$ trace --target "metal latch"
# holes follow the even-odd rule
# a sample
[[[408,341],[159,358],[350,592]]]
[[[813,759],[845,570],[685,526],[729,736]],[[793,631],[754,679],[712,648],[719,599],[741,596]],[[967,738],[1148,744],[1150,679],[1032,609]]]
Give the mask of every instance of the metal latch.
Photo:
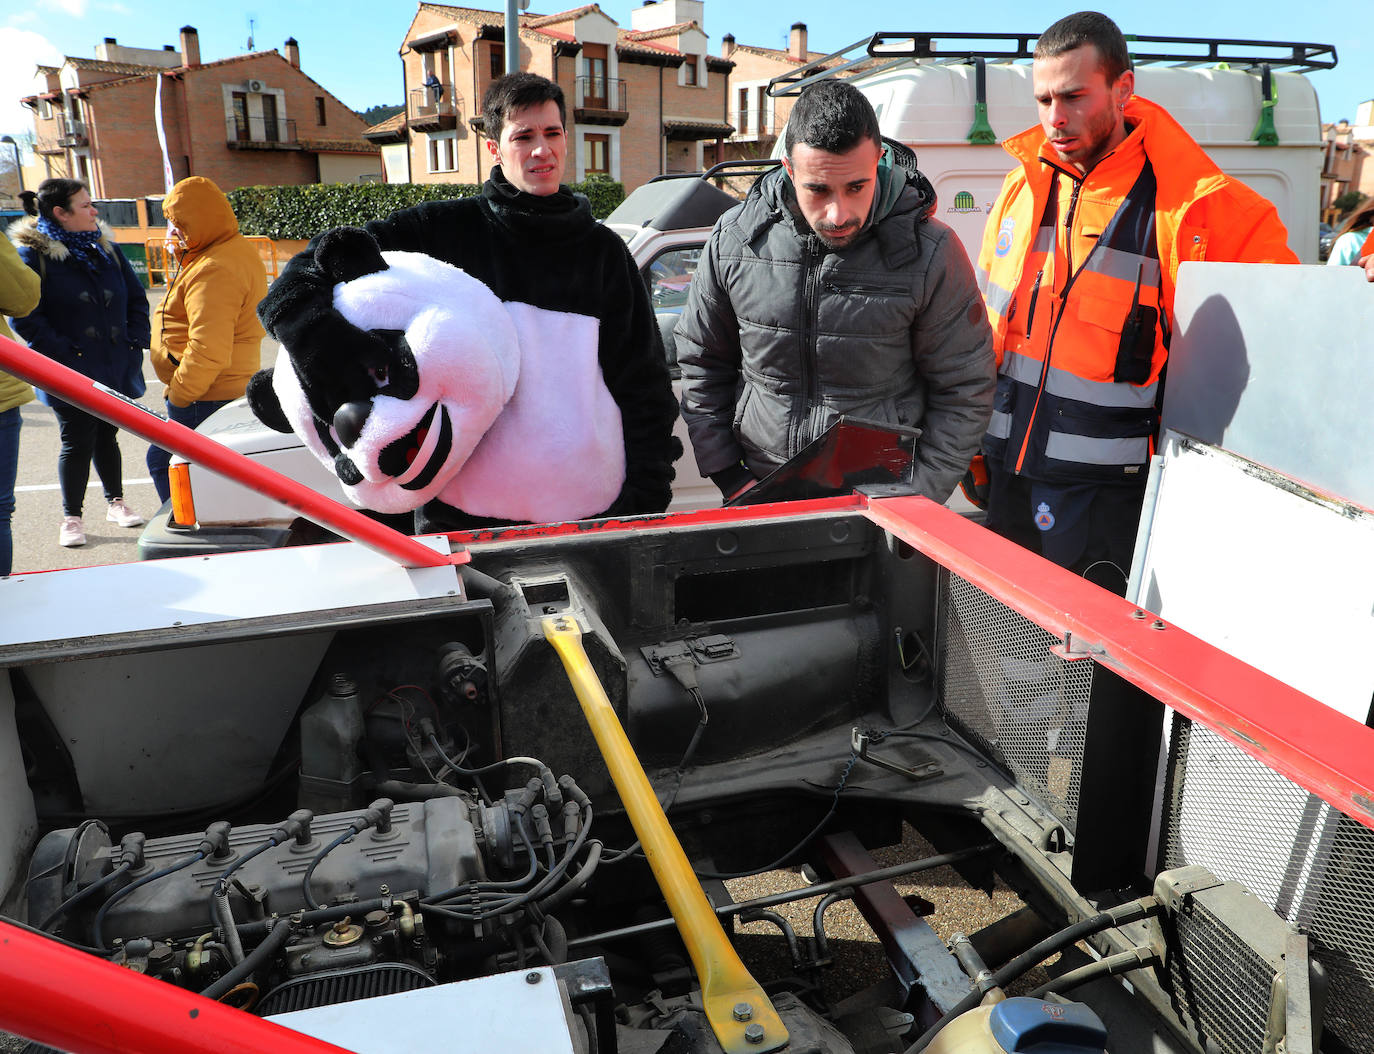
[[[861,759],[881,768],[916,781],[932,778],[943,773],[942,767],[937,762],[930,762],[915,768],[905,767],[872,754],[869,749],[870,736],[856,727],[851,730],[851,749]]]

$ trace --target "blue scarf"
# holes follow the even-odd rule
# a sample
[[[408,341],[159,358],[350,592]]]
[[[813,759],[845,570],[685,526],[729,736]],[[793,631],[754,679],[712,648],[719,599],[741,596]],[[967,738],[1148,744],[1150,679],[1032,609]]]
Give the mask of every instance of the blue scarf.
[[[96,271],[105,255],[99,244],[102,237],[102,231],[70,231],[50,219],[40,216],[37,221],[37,229],[46,236],[61,243],[90,270]]]

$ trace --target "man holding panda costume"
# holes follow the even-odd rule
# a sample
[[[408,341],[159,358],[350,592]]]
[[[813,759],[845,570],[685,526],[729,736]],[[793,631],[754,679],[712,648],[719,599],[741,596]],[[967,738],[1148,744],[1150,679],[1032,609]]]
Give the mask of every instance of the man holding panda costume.
[[[601,432],[619,426],[624,449],[602,459],[601,478],[582,490],[596,504],[576,516],[629,515],[663,511],[671,499],[672,463],[682,452],[671,430],[677,411],[658,330],[643,282],[620,238],[593,219],[588,202],[560,184],[567,150],[564,93],[555,83],[531,73],[512,73],[492,83],[482,102],[490,153],[498,162],[478,197],[426,203],[367,224],[365,230],[326,231],[290,263],[258,308],[265,329],[289,351],[290,364],[253,378],[248,397],[259,417],[285,431],[292,426],[292,399],[304,407],[316,434],[305,436],[320,456],[331,458],[344,486],[365,485],[353,448],[382,392],[413,399],[424,356],[385,317],[397,298],[402,271],[392,266],[391,301],[372,316],[349,310],[345,296],[372,281],[394,253],[423,253],[484,283],[510,311],[522,340],[521,380],[544,368],[530,365],[531,354],[561,371],[562,394],[546,379],[544,399],[554,412],[524,418],[523,433],[501,437],[507,449],[521,448],[540,431],[545,451],[556,450],[560,433]],[[483,508],[465,499],[463,488],[450,488],[415,511],[417,531],[455,530],[533,517]],[[435,427],[450,431],[450,419],[436,402],[434,415],[415,425],[407,458],[430,457]],[[539,471],[506,479],[501,488],[512,492],[544,486]],[[557,460],[535,448],[514,451],[529,463]],[[552,481],[578,465],[540,464]],[[485,325],[479,310],[461,323],[478,335]]]

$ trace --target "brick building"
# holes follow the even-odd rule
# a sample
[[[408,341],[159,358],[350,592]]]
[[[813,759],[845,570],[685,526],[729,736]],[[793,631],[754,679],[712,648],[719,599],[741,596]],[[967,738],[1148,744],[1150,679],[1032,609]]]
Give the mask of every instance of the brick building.
[[[784,50],[737,43],[733,35],[727,34],[722,38],[721,57],[732,62],[734,67],[730,77],[730,93],[728,119],[735,130],[725,143],[725,159],[769,158],[786,122],[795,99],[791,97],[768,97],[767,90],[770,80],[799,66],[825,57],[823,53],[807,50],[807,25],[795,22],[790,28],[788,48]]]
[[[659,0],[634,10],[628,31],[592,4],[552,15],[520,15],[520,68],[552,79],[562,86],[568,101],[568,180],[577,181],[602,172],[632,189],[663,171],[694,171],[724,156],[724,141],[733,131],[727,116],[731,60],[707,54],[708,39],[702,27],[703,0]],[[505,72],[504,14],[499,12],[421,2],[401,48],[406,106],[404,122],[388,121],[369,130],[368,137],[390,151],[404,141],[407,173],[388,161],[387,178],[392,181],[481,183],[492,164],[482,140],[481,99],[491,81]]]
[[[161,83],[161,113],[173,181],[192,174],[209,177],[226,190],[245,185],[361,181],[381,178],[379,147],[363,138],[366,122],[301,70],[298,43],[288,39],[285,56],[274,50],[201,63],[197,30],[188,26],[180,31],[180,50],[128,48],[107,37],[94,59],[67,57],[61,67],[38,66],[36,92],[22,101],[34,110],[35,150],[49,176],[69,176],[87,181],[95,198],[124,199],[160,194],[164,189],[164,171],[154,117],[156,88]]]
[[[1321,194],[1321,218],[1335,226],[1343,214],[1334,205],[1335,201],[1349,191],[1359,192],[1367,198],[1374,195],[1374,100],[1367,100],[1359,105],[1356,121],[1353,125],[1346,121],[1322,124],[1324,148]]]

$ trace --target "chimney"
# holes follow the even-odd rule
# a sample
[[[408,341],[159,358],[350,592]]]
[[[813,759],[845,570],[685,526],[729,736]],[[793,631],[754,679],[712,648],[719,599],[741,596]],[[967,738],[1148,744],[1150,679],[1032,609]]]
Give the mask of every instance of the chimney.
[[[180,31],[181,52],[183,65],[187,67],[198,67],[201,63],[197,29],[191,26],[183,26]]]
[[[791,26],[789,41],[789,58],[799,61],[805,61],[807,57],[807,27],[805,23],[798,22]]]
[[[296,38],[292,37],[285,40],[286,58],[293,67],[300,69],[300,63],[299,46]]]
[[[103,42],[107,45],[113,45],[117,43],[117,39],[114,37],[106,37]]]
[[[721,57],[728,59],[734,52],[736,45],[736,39],[733,34],[726,34],[722,37],[721,46]]]

